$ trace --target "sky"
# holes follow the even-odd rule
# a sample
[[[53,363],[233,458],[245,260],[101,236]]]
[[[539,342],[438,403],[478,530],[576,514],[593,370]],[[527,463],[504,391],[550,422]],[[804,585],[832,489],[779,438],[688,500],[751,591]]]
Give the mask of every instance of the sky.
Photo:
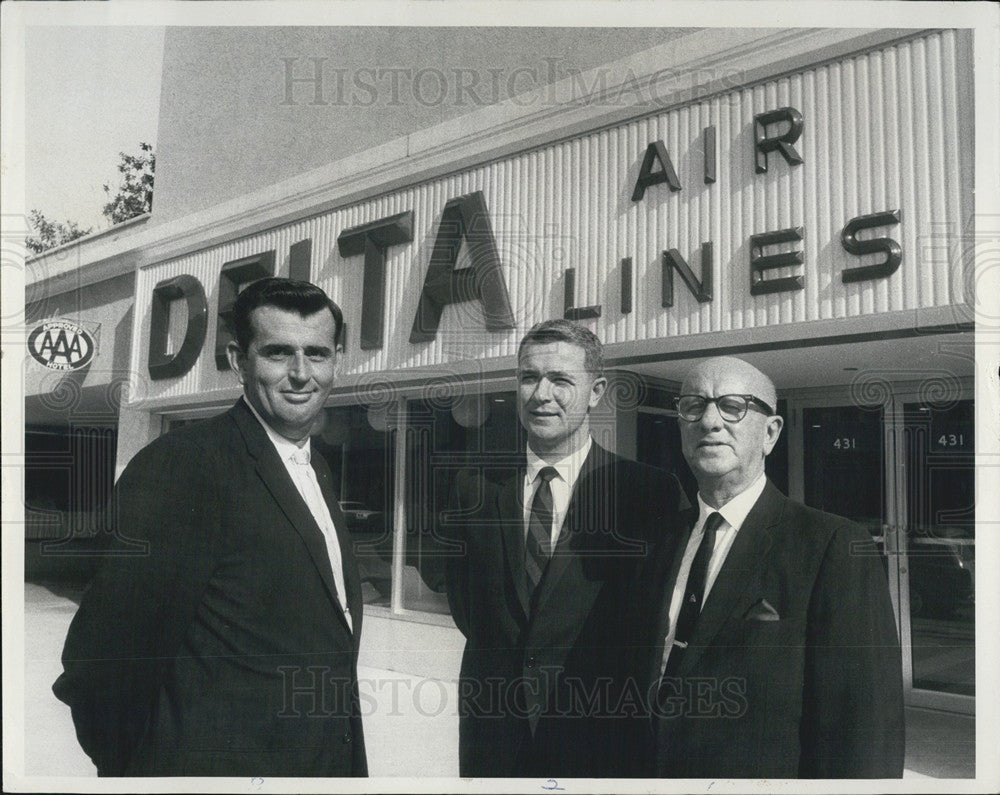
[[[116,189],[121,179],[118,173],[119,152],[138,153],[140,142],[156,143],[164,33],[163,27],[106,26],[102,27],[29,26],[25,38],[25,208],[39,210],[50,220],[79,222],[82,227],[93,226],[95,232],[110,225],[100,212],[107,199],[102,187],[106,182]]]

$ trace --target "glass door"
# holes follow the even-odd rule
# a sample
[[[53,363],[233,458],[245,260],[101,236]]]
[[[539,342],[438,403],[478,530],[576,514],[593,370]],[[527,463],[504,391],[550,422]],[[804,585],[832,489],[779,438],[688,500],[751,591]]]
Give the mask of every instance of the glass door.
[[[943,405],[902,398],[899,426],[901,430],[905,485],[905,500],[900,529],[900,586],[904,599],[904,627],[909,653],[908,664],[914,703],[957,707],[962,701],[945,696],[975,696],[975,523],[974,474],[974,420],[972,400],[959,400]]]
[[[804,503],[814,508],[849,518],[868,529],[873,538],[881,540],[883,533],[885,497],[883,442],[883,408],[847,406],[806,407],[802,409]]]
[[[801,407],[801,500],[810,507],[848,518],[867,529],[873,539],[870,548],[857,553],[879,556],[887,578],[887,585],[892,596],[895,573],[889,565],[891,547],[887,549],[886,526],[887,508],[891,504],[886,487],[886,446],[884,442],[885,411],[883,406],[824,405]]]
[[[790,496],[818,509],[845,516],[867,528],[873,537],[872,554],[880,554],[897,618],[903,653],[903,672],[908,704],[974,713],[975,633],[974,417],[972,399],[953,399],[945,404],[923,400],[918,386],[895,384],[879,405],[858,405],[846,389],[836,393],[802,393],[789,398],[786,426],[790,447],[789,480]]]

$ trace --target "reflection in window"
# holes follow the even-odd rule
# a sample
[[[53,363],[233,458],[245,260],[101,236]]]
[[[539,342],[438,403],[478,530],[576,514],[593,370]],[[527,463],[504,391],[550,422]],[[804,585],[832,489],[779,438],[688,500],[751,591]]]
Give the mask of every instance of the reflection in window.
[[[311,439],[314,451],[324,456],[331,470],[341,509],[344,514],[361,575],[363,600],[367,604],[389,605],[391,581],[393,489],[394,476],[393,435],[386,425],[385,415],[364,406],[346,406],[328,409],[322,432]]]
[[[811,507],[849,518],[867,528],[874,537],[882,534],[884,495],[883,432],[883,412],[881,407],[834,406],[804,409],[804,502]]]
[[[904,406],[907,484],[907,513],[906,542],[912,646],[913,679],[914,687],[974,696],[975,654],[974,598],[975,566],[974,436],[973,401],[959,401],[947,407],[910,403]]]
[[[451,549],[439,539],[435,531],[440,513],[446,509],[455,476],[461,470],[482,463],[496,464],[498,458],[518,456],[520,428],[517,418],[514,392],[505,392],[447,398],[429,398],[408,401],[407,482],[407,509],[406,558],[403,573],[403,606],[408,609],[442,613],[449,613],[445,585],[445,565]]]
[[[50,427],[28,426],[24,436],[25,578],[30,581],[59,581],[83,584],[93,576],[102,558],[100,551],[113,540],[106,530],[105,510],[113,488],[117,438],[117,428],[102,427],[58,426]]]

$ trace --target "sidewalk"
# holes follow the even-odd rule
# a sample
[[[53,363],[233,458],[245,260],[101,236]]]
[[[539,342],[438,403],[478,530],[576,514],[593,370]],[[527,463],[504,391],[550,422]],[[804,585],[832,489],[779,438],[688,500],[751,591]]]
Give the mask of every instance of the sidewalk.
[[[458,777],[457,682],[412,675],[363,664],[359,669],[359,683],[370,775],[374,777]],[[35,584],[25,584],[26,677],[25,684],[25,773],[30,776],[96,776],[93,765],[77,744],[69,710],[51,693],[51,686],[61,671],[60,656],[67,630],[77,605],[64,593]],[[907,749],[905,778],[963,778],[975,775],[975,717],[907,708]],[[374,653],[367,657],[384,661],[387,655]],[[363,648],[362,663],[367,659]]]
[[[425,678],[362,665],[359,669],[359,682],[370,776],[458,777],[458,752],[457,684],[453,682]],[[51,691],[51,685],[61,672],[60,656],[67,631],[77,606],[71,599],[39,585],[25,584],[26,675],[25,682],[25,771],[28,776],[96,777],[96,769],[77,744],[69,708],[57,700]]]

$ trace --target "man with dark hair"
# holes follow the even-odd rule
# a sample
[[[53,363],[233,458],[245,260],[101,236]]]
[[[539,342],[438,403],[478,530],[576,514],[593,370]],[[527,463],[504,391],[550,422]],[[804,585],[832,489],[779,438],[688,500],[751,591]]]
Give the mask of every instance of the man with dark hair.
[[[357,567],[324,460],[310,454],[310,436],[333,385],[336,343],[342,322],[340,310],[318,286],[270,277],[250,285],[237,297],[229,360],[245,390],[242,399],[221,416],[164,435],[139,452],[123,472],[113,495],[115,531],[142,544],[143,553],[109,557],[86,593],[71,626],[63,654],[64,672],[54,684],[54,693],[71,707],[78,738],[102,776],[361,776],[367,773],[356,672],[362,613]]]
[[[902,776],[904,747],[901,656],[886,576],[869,532],[845,519],[817,511],[786,498],[766,477],[763,463],[779,438],[784,420],[776,414],[776,390],[768,377],[740,358],[718,357],[696,364],[685,377],[677,403],[682,451],[698,482],[697,506],[681,519],[682,542],[676,544],[672,536],[650,558],[635,603],[652,612],[645,646],[655,750],[650,775],[685,778],[877,778]]]
[[[232,311],[232,322],[237,351],[249,351],[253,335],[252,318],[253,310],[263,306],[269,306],[297,314],[301,317],[313,315],[327,308],[333,317],[337,342],[344,326],[341,308],[328,297],[324,291],[311,283],[280,278],[265,278],[250,284],[238,295]]]
[[[684,499],[676,479],[603,450],[591,437],[591,413],[607,391],[600,343],[592,332],[562,319],[536,324],[522,340],[518,354],[518,413],[527,436],[527,453],[520,462],[486,464],[478,471],[457,476],[453,501],[442,526],[461,552],[449,562],[448,592],[454,620],[467,639],[460,675],[460,771],[462,776],[596,777],[638,775],[633,756],[645,723],[633,720],[641,704],[638,685],[625,679],[633,607],[625,599],[649,540],[659,535]]]

